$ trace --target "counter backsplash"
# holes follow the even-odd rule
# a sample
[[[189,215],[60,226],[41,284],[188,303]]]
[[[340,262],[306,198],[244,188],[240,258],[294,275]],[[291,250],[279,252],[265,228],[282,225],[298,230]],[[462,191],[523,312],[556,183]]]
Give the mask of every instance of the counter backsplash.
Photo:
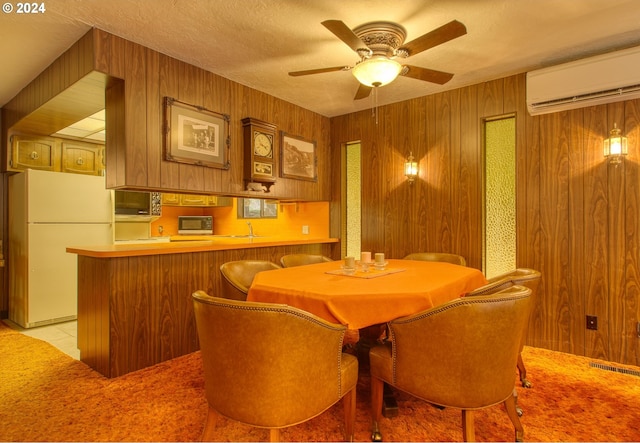
[[[213,234],[235,235],[248,233],[247,221],[251,222],[255,235],[283,237],[283,234],[290,238],[299,238],[304,239],[329,237],[329,202],[303,202],[279,205],[277,218],[247,219],[237,218],[237,199],[233,198],[233,206],[217,207],[162,206],[162,215],[159,219],[151,223],[151,237],[164,237],[178,235],[178,216],[185,215],[213,215]],[[302,234],[305,227],[308,234]]]

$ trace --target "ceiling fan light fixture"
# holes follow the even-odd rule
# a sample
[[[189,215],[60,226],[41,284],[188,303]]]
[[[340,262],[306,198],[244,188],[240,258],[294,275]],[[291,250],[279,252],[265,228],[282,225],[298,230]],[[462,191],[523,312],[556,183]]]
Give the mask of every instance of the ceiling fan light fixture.
[[[402,65],[396,61],[383,56],[376,56],[360,61],[352,70],[353,74],[358,81],[365,86],[374,87],[383,86],[393,81],[400,73],[402,69]]]

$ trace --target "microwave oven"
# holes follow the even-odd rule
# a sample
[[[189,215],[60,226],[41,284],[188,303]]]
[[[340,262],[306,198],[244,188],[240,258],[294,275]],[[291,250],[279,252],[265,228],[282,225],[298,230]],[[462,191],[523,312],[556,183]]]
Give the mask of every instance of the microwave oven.
[[[118,190],[114,190],[114,212],[116,221],[153,221],[157,219],[161,216],[161,193],[153,192],[125,191]]]
[[[213,216],[178,216],[178,234],[185,235],[213,235]]]

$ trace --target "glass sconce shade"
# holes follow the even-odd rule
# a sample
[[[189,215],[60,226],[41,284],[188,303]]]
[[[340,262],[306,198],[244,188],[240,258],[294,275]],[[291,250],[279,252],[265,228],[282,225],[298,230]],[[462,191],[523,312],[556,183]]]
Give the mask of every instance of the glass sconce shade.
[[[404,165],[404,171],[405,175],[411,184],[416,178],[418,174],[418,165],[411,153],[410,154],[406,161]]]
[[[617,124],[614,123],[614,128],[610,132],[610,136],[604,140],[603,149],[605,158],[610,158],[610,163],[621,163],[621,156],[627,155],[628,151],[627,137],[621,136],[621,130],[617,128]]]
[[[403,67],[396,61],[383,56],[374,57],[366,59],[358,63],[352,70],[353,74],[360,83],[366,86],[373,87],[378,87],[383,86],[391,82],[398,76]]]

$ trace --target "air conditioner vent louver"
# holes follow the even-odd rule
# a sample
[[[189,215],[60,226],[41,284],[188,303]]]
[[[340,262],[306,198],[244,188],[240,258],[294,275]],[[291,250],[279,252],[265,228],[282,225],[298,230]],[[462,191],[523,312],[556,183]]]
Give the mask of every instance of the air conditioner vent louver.
[[[585,101],[590,101],[596,99],[606,99],[610,97],[623,96],[630,93],[640,92],[640,84],[638,84],[622,88],[618,88],[605,91],[601,91],[572,97],[566,97],[539,103],[532,103],[531,106],[540,109],[545,107],[561,105],[571,103],[577,103]],[[622,98],[627,100],[627,97]]]
[[[640,47],[636,47],[555,66],[527,73],[527,106],[531,115],[535,115],[633,99],[640,98]]]

